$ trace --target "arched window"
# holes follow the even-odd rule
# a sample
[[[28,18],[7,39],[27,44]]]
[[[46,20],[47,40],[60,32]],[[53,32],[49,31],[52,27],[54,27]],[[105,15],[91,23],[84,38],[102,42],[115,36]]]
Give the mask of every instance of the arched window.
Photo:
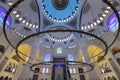
[[[42,69],[42,73],[45,73],[46,72],[46,68],[45,67]]]
[[[73,73],[72,68],[69,69],[70,73]]]
[[[47,62],[51,60],[51,54],[45,54],[44,57],[44,62]]]
[[[73,68],[73,73],[76,73],[76,68]]]
[[[74,55],[73,54],[69,54],[68,57],[68,61],[74,61]]]
[[[62,48],[60,47],[57,48],[57,53],[60,54],[62,53]]]
[[[74,61],[74,55],[73,54],[69,54],[68,57],[68,61]],[[76,68],[72,67],[73,68],[69,68],[70,73],[76,73]],[[75,64],[73,62],[69,62],[69,64]]]
[[[49,62],[51,59],[51,54],[48,53],[44,55],[44,62]],[[47,67],[43,67],[42,72],[43,73],[49,73],[49,68]]]

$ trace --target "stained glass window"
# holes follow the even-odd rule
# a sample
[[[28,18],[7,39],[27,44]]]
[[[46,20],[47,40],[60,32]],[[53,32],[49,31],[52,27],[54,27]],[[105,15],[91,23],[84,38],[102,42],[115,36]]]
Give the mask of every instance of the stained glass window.
[[[69,62],[70,61],[74,61],[74,57],[73,54],[69,54],[68,57]]]
[[[74,61],[74,55],[73,54],[69,54],[68,57],[68,61]],[[73,62],[70,62],[70,64],[73,64]]]
[[[119,22],[118,24],[118,20],[115,14],[112,14],[109,18],[107,24],[108,27],[111,32],[115,32],[118,28]],[[118,12],[120,16],[120,9]]]
[[[44,59],[45,62],[50,61],[51,57],[51,55],[49,54],[45,54]]]
[[[0,27],[4,26],[3,25],[3,21],[6,14],[7,10],[0,6]],[[11,17],[9,15],[6,21],[6,25],[5,28],[8,29],[11,23]]]
[[[57,53],[60,54],[62,53],[62,48],[60,47],[57,48]]]

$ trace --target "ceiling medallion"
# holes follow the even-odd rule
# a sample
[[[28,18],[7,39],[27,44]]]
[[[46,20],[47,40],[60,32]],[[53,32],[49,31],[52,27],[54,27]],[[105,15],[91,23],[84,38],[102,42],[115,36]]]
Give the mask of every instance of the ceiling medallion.
[[[69,0],[52,0],[52,2],[55,8],[59,10],[64,10],[68,5]]]
[[[80,1],[78,0],[42,0],[41,2],[42,4],[43,12],[45,15],[46,16],[51,20],[54,22],[68,22],[69,21],[75,17],[78,10],[79,4]]]

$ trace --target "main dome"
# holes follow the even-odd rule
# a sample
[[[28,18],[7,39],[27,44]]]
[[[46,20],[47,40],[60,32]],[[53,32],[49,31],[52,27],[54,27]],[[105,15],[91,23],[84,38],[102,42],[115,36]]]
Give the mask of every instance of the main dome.
[[[45,15],[46,16],[51,20],[55,22],[67,22],[75,17],[76,14],[78,10],[79,4],[79,0],[42,0],[41,4],[42,2],[43,12]]]

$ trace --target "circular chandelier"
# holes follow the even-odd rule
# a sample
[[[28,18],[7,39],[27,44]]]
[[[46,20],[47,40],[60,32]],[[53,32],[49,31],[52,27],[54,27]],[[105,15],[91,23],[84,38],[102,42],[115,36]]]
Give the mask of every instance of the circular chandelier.
[[[10,7],[10,8],[7,12],[5,16],[5,18],[3,22],[3,31],[6,39],[11,46],[15,49],[18,56],[21,60],[26,61],[19,55],[22,54],[21,51],[18,50],[19,45],[25,41],[26,40],[32,37],[42,34],[56,32],[54,33],[61,32],[72,32],[82,34],[88,35],[94,37],[99,40],[104,44],[105,48],[105,50],[104,50],[100,53],[94,56],[90,57],[90,59],[95,57],[103,53],[104,51],[104,55],[100,58],[99,59],[100,61],[103,57],[104,58],[108,51],[108,48],[110,48],[116,40],[119,34],[120,28],[119,26],[118,31],[115,37],[115,38],[109,46],[107,46],[106,42],[104,40],[97,36],[93,34],[91,34],[87,32],[75,30],[52,30],[40,32],[33,34],[32,34],[28,36],[27,36],[20,41],[17,45],[18,46],[14,46],[10,41],[8,38],[8,36],[7,36],[5,27],[7,19],[11,11],[22,2],[25,0],[20,0],[18,1]],[[107,4],[108,4],[115,13],[118,19],[119,24],[120,26],[120,20],[118,12],[114,6],[108,1],[106,0],[102,0]],[[67,7],[68,3],[67,5],[67,2],[64,3],[65,6],[63,7]],[[34,66],[35,65],[29,62],[28,63]],[[81,63],[85,64],[87,63],[83,62]],[[41,2],[46,1],[44,0]]]

